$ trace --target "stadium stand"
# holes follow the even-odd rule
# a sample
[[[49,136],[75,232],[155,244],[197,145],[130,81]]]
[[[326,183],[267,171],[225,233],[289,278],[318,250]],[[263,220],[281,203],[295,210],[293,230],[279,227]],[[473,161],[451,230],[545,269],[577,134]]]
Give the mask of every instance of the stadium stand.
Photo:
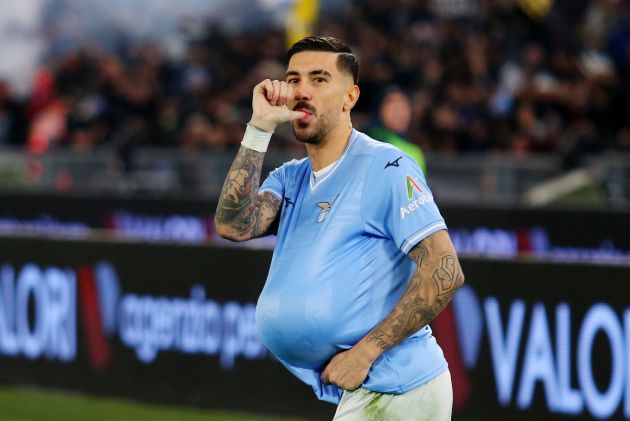
[[[384,88],[392,84],[403,87],[413,99],[413,122],[408,137],[425,150],[540,152],[563,152],[568,166],[574,166],[579,155],[610,149],[628,149],[629,124],[624,105],[630,101],[629,78],[630,7],[627,1],[581,1],[587,6],[581,11],[558,0],[543,18],[529,10],[526,2],[393,1],[386,4],[378,1],[347,2],[321,18],[317,33],[336,35],[357,47],[362,60],[362,95],[354,125],[360,128],[370,124]],[[156,43],[122,44],[114,51],[83,47],[54,58],[39,70],[30,97],[20,103],[9,97],[6,83],[0,90],[0,102],[6,128],[0,135],[2,142],[24,144],[31,151],[42,152],[58,145],[89,149],[103,144],[130,145],[179,145],[186,148],[227,149],[238,144],[248,112],[251,86],[262,77],[282,77],[285,47],[284,34],[276,28],[250,33],[228,34],[209,25],[203,38],[190,41],[183,61],[170,60]],[[559,28],[559,16],[565,16]]]

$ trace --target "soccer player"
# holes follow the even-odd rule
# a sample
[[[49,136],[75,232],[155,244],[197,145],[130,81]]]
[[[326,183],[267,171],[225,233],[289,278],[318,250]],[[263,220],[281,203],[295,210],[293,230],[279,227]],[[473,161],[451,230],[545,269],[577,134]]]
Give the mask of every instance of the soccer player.
[[[339,404],[334,420],[424,420],[439,421],[451,419],[452,389],[447,363],[428,325],[448,303],[465,280],[444,223],[421,171],[412,159],[394,146],[379,142],[352,128],[350,114],[359,97],[358,61],[348,46],[333,37],[307,37],[294,44],[288,52],[288,67],[284,81],[264,80],[253,89],[253,112],[240,149],[226,178],[215,217],[216,228],[223,237],[239,242],[276,232],[277,242],[266,283],[258,301],[256,319],[258,330],[265,345],[292,373],[311,386],[320,399]],[[290,121],[296,139],[306,145],[307,158],[291,161],[274,170],[259,188],[259,181],[264,155],[276,126]]]

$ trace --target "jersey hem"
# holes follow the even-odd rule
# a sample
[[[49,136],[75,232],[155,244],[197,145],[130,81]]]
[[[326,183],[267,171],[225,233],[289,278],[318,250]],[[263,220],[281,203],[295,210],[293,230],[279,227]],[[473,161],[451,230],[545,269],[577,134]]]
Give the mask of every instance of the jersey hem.
[[[377,391],[378,387],[374,388],[366,388],[365,386],[361,386],[363,389],[378,393],[384,394],[397,395],[401,395],[411,391],[415,389],[436,378],[448,369],[448,363],[444,361],[437,370],[433,371],[426,375],[411,383],[404,385],[401,384],[397,387],[388,392],[386,391],[378,390]]]
[[[409,392],[423,385],[436,378],[443,373],[448,369],[448,363],[445,363],[439,370],[435,372],[430,375],[425,377],[418,381],[413,383],[406,387],[401,387],[401,394]]]

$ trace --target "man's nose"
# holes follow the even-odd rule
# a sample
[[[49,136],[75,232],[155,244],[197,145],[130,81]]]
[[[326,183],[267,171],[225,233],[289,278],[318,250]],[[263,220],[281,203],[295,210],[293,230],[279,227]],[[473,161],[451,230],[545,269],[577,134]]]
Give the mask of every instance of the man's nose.
[[[293,97],[295,101],[309,101],[311,98],[311,94],[307,87],[304,83],[300,82],[301,83],[296,83],[292,85],[293,87]]]

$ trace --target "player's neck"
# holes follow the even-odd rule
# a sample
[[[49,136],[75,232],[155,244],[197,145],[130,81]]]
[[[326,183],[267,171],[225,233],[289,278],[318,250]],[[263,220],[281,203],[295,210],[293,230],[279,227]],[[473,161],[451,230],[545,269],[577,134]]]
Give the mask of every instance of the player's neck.
[[[348,121],[348,124],[340,124],[339,128],[333,131],[317,145],[311,144],[306,144],[307,152],[313,171],[318,171],[330,165],[340,158],[350,139],[352,128],[351,124]]]

